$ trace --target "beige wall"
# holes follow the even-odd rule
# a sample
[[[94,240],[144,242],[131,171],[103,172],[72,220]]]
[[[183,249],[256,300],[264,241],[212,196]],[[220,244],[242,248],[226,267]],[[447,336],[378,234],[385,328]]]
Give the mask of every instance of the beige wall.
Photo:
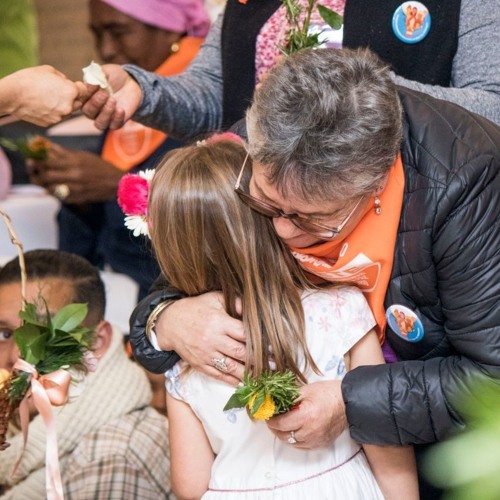
[[[52,65],[73,79],[82,79],[81,69],[88,64],[91,60],[96,58],[93,46],[93,39],[88,27],[87,0],[35,0],[38,17],[40,44],[40,62]]]

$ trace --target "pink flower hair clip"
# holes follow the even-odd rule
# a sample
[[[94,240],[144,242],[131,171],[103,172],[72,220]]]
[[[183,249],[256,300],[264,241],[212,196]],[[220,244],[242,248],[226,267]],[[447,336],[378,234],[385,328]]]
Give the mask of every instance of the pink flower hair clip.
[[[120,207],[125,215],[125,226],[132,231],[134,236],[145,235],[149,237],[149,224],[147,215],[149,188],[155,172],[153,168],[133,174],[127,174],[122,177],[119,184],[117,194],[117,200]],[[244,140],[236,134],[229,132],[223,133],[215,133],[205,140],[195,143],[201,147],[224,140],[231,140],[244,143]]]
[[[125,215],[125,224],[128,229],[133,231],[133,235],[137,237],[143,235],[149,236],[147,213],[149,188],[154,175],[155,170],[150,169],[134,174],[125,174],[120,181],[118,188],[118,203]]]

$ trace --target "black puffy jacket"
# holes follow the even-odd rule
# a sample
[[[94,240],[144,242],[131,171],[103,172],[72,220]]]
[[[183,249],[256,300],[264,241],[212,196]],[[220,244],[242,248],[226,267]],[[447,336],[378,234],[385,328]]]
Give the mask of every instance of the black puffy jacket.
[[[463,421],[455,409],[458,400],[469,393],[478,373],[500,379],[500,127],[460,107],[410,90],[399,89],[404,111],[405,132],[401,150],[405,176],[405,191],[392,274],[384,305],[401,304],[413,310],[423,323],[425,333],[421,341],[413,343],[401,339],[388,327],[387,334],[388,341],[402,361],[391,364],[356,368],[345,376],[342,387],[352,438],[363,443],[383,444],[428,443],[442,439],[455,429],[463,427]],[[131,340],[137,359],[152,372],[163,372],[178,359],[176,353],[165,353],[154,350],[145,336],[144,326],[151,310],[162,300],[182,297],[174,290],[166,288],[155,292],[138,305],[131,318]]]

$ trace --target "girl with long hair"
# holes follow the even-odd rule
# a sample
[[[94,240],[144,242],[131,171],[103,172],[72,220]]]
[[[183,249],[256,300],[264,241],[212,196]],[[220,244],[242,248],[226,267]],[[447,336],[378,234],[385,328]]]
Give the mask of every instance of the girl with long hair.
[[[318,288],[310,283],[289,251],[274,233],[271,220],[257,213],[241,202],[234,188],[241,168],[240,183],[248,185],[251,169],[243,167],[251,161],[242,142],[231,138],[220,137],[169,152],[157,167],[150,189],[148,208],[149,229],[155,253],[163,274],[170,285],[190,296],[220,290],[228,313],[243,320],[246,337],[246,370],[254,378],[269,370],[292,371],[303,386],[328,380],[341,380],[346,371],[359,365],[383,363],[383,356],[374,329],[375,321],[361,292],[353,287]],[[330,446],[317,450],[302,450],[298,430],[291,432],[287,443],[277,439],[264,422],[251,420],[245,411],[222,411],[234,390],[231,386],[187,367],[182,360],[167,372],[167,406],[171,452],[171,486],[179,498],[238,499],[288,498],[397,499],[418,499],[413,451],[409,448],[362,446],[352,440],[347,430]]]

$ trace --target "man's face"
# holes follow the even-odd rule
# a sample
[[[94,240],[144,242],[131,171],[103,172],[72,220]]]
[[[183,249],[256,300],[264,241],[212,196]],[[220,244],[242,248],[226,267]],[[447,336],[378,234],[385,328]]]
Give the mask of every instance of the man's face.
[[[19,353],[13,337],[13,331],[22,324],[19,316],[19,312],[21,308],[21,282],[12,283],[0,285],[0,368],[6,369],[11,371],[15,362],[18,359]],[[59,279],[47,279],[42,282],[34,281],[28,281],[26,289],[27,299],[30,302],[38,302],[38,298],[42,295],[46,302],[51,313],[53,313],[72,301],[73,290],[67,281]]]

